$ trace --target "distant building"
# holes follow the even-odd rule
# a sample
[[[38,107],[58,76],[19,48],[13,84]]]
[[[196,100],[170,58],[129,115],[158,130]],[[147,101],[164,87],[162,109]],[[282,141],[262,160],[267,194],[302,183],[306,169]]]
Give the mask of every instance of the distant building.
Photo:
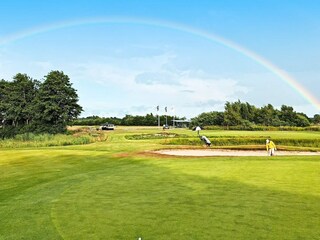
[[[187,120],[172,120],[173,124],[173,127],[180,128],[188,128],[190,124],[191,121]]]

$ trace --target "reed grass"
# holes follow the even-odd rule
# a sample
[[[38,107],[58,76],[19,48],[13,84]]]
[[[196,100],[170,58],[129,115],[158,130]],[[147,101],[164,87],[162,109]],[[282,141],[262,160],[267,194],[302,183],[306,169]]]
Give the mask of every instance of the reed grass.
[[[38,134],[28,133],[16,135],[14,138],[2,140],[0,142],[0,148],[20,148],[47,147],[58,146],[79,145],[83,145],[106,140],[105,134],[101,133],[97,133],[79,132],[79,131],[73,134],[69,133],[70,134]]]

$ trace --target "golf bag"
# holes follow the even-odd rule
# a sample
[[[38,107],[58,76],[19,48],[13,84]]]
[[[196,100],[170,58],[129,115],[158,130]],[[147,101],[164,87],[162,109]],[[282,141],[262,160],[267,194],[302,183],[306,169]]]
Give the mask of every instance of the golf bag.
[[[211,141],[205,136],[201,136],[200,140],[201,138],[201,142],[202,141],[207,145],[205,146],[209,146],[207,147],[211,146]]]

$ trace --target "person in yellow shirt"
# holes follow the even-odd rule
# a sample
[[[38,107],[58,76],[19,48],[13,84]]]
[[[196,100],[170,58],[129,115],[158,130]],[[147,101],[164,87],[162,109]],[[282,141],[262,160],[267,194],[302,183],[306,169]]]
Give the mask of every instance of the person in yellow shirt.
[[[276,146],[274,142],[268,139],[266,141],[266,147],[268,154],[268,156],[273,156],[275,154]]]

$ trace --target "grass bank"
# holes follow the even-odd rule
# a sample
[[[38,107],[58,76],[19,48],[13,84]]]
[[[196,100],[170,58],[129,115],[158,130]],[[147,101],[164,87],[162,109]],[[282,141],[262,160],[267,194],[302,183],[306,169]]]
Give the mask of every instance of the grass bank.
[[[67,134],[36,134],[30,133],[20,134],[10,139],[0,140],[0,148],[24,148],[45,147],[60,146],[77,145],[81,145],[88,144],[101,141],[105,141],[107,138],[106,134],[100,131],[100,132],[95,130],[91,130],[87,128],[78,128],[77,130],[71,131]]]

